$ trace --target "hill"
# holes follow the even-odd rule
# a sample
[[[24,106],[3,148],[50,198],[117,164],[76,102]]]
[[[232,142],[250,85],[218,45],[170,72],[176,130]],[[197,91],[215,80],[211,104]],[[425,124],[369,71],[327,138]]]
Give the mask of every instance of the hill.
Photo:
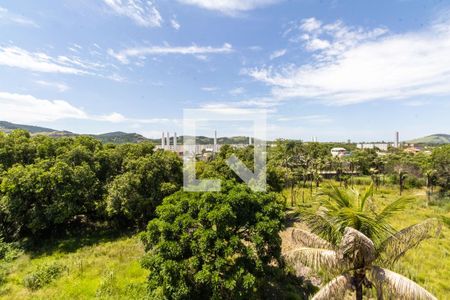
[[[34,135],[38,134],[56,138],[65,137],[72,137],[82,135],[68,131],[61,131],[54,129],[44,127],[34,126],[29,125],[17,124],[5,121],[0,121],[0,132],[4,132],[8,133],[16,129],[22,129],[27,131]],[[97,135],[91,134],[87,135],[93,137],[104,143],[113,143],[117,144],[126,143],[138,143],[143,141],[147,141],[148,139],[141,135],[136,133],[114,132],[102,134]],[[160,143],[159,139],[157,143]]]
[[[8,133],[15,129],[23,129],[29,131],[32,135],[38,134],[45,135],[56,138],[65,137],[72,137],[84,134],[79,134],[68,131],[62,131],[54,129],[36,126],[17,124],[0,120],[0,132],[4,132]],[[104,143],[112,143],[116,144],[129,143],[139,143],[145,141],[150,141],[157,145],[161,144],[161,139],[149,139],[137,133],[129,133],[119,131],[113,132],[95,135],[96,134],[85,134],[95,138]],[[219,137],[217,140],[218,144],[248,144],[248,137],[242,136],[236,136],[234,137]],[[196,144],[203,145],[213,144],[214,140],[212,137],[200,136],[196,136]],[[183,136],[177,137],[177,142],[179,145],[183,144]],[[171,144],[173,144],[173,135],[170,140]]]
[[[122,132],[118,131],[120,132],[114,132],[96,135],[90,135],[93,137],[99,140],[104,143],[113,143],[117,144],[128,143],[137,143],[145,141],[149,140],[148,139],[141,135],[136,133],[128,133]]]
[[[450,143],[450,134],[434,134],[428,136],[407,141],[407,143],[420,144],[446,144]]]
[[[0,121],[0,131],[5,132],[9,132],[16,129],[21,129],[26,130],[31,133],[51,132],[56,132],[57,130],[52,129],[43,127],[27,125],[17,124],[5,121]]]

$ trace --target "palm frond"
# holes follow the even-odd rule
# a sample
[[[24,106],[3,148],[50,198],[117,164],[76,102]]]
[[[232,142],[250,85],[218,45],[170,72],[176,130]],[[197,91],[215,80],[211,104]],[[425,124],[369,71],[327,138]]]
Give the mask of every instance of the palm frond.
[[[389,270],[377,266],[373,266],[369,275],[378,288],[381,289],[385,292],[391,297],[398,299],[412,299],[417,300],[421,299],[432,300],[436,300],[438,299],[429,292],[414,282],[407,278],[399,274]]]
[[[373,192],[374,186],[372,182],[363,194],[360,199],[360,207],[359,207],[362,212],[363,208],[364,210],[365,204],[367,200],[368,199],[373,196]]]
[[[412,197],[401,197],[396,200],[392,202],[384,208],[381,212],[377,214],[377,220],[381,221],[386,219],[391,216],[400,211],[403,210],[406,205],[406,204],[410,203],[413,199]]]
[[[329,271],[338,269],[340,263],[338,259],[337,254],[335,251],[327,249],[311,248],[305,247],[301,247],[287,252],[284,255],[286,262],[295,268],[298,267],[298,263],[305,265],[312,268],[316,270],[321,270],[326,269]]]
[[[315,234],[302,229],[297,228],[293,228],[291,232],[291,237],[293,242],[297,245],[305,247],[317,248],[328,249],[333,249],[333,248],[332,244]]]
[[[351,281],[349,276],[345,275],[340,275],[332,280],[319,290],[314,296],[311,300],[327,300],[334,299],[339,300],[344,299],[345,293],[349,290],[351,290]]]
[[[348,195],[349,194],[345,191],[340,189],[336,186],[331,184],[327,188],[323,190],[323,194],[327,196],[331,199],[332,199],[334,204],[335,202],[340,207],[352,207],[352,197]]]
[[[342,236],[342,234],[339,229],[336,225],[336,221],[329,209],[322,206],[317,209],[313,211],[304,211],[303,213],[304,220],[312,232],[321,236],[326,237],[328,241],[335,245],[338,243]]]
[[[373,241],[359,231],[350,227],[346,227],[345,231],[339,247],[339,256],[346,260],[352,265],[357,268],[363,267],[375,260],[376,256],[376,251]]]
[[[437,219],[431,218],[433,219],[428,219],[420,223],[407,227],[388,238],[379,246],[378,252],[380,256],[379,259],[384,265],[390,265],[394,263],[410,249],[416,247],[420,242],[433,236],[433,235],[437,236],[439,234],[441,227],[441,223]]]

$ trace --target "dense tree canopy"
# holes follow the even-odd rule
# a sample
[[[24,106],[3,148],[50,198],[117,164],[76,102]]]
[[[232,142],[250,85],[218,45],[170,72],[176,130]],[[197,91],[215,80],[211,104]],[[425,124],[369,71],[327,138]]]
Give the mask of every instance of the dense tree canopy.
[[[17,130],[9,134],[0,133],[0,234],[9,240],[24,237],[36,238],[40,236],[58,231],[63,232],[76,220],[87,220],[91,222],[106,221],[114,225],[143,227],[152,217],[156,207],[164,197],[178,190],[182,181],[182,161],[175,153],[161,151],[156,151],[151,143],[129,144],[119,145],[103,144],[91,137],[81,136],[70,138],[52,138],[40,135],[32,137],[27,131]]]
[[[163,204],[156,209],[158,217],[149,223],[143,238],[148,254],[143,265],[150,270],[149,282],[152,299],[248,299],[257,292],[262,279],[270,272],[271,264],[279,263],[281,239],[278,235],[283,217],[283,208],[275,194],[254,193],[245,185],[230,181],[223,186],[222,192],[196,193],[178,192],[164,199]]]

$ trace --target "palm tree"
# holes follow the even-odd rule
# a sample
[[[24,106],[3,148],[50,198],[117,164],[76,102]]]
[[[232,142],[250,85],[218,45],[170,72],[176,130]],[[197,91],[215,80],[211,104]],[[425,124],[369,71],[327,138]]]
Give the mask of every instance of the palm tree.
[[[370,288],[375,284],[378,299],[383,299],[383,291],[412,299],[436,299],[431,294],[410,280],[398,274],[383,268],[378,265],[389,267],[410,249],[429,237],[432,230],[439,227],[439,223],[434,219],[430,219],[397,232],[389,224],[387,219],[402,208],[411,199],[402,197],[389,204],[378,213],[372,203],[373,191],[373,183],[362,194],[355,190],[347,191],[331,186],[322,193],[326,197],[321,201],[318,209],[303,211],[305,220],[312,232],[296,229],[292,229],[292,239],[297,248],[285,254],[286,259],[292,263],[303,263],[317,269],[327,268],[331,274],[338,275],[318,292],[314,299],[341,299],[347,290],[355,290],[357,300],[362,299],[363,287]]]
[[[318,204],[309,209],[307,207],[302,211],[304,220],[314,233],[324,236],[334,243],[338,243],[342,237],[346,227],[351,227],[358,230],[374,241],[378,242],[396,231],[389,224],[387,220],[390,216],[403,209],[406,204],[412,199],[408,197],[402,197],[396,200],[385,207],[377,214],[373,201],[373,196],[374,186],[372,182],[362,193],[354,189],[344,190],[332,185],[322,191]]]
[[[414,282],[403,276],[383,267],[379,265],[387,266],[391,265],[407,251],[429,237],[429,233],[436,227],[436,220],[430,219],[419,224],[408,227],[383,241],[380,246],[376,247],[373,241],[359,231],[350,227],[346,227],[340,243],[336,246],[315,234],[299,229],[292,229],[291,236],[296,248],[284,254],[286,261],[295,267],[300,263],[319,270],[325,269],[336,276],[318,291],[312,300],[344,299],[346,293],[355,291],[357,300],[363,299],[363,288],[371,289],[375,286],[377,299],[381,300],[386,295],[393,298],[412,299],[438,299],[429,292]]]

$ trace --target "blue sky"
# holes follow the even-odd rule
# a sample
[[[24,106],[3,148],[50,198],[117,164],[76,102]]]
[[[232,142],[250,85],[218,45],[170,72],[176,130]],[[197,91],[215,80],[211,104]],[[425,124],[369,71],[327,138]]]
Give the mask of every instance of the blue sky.
[[[450,123],[450,1],[391,0],[387,1],[294,0],[154,0],[77,0],[45,1],[7,0],[0,3],[0,119],[19,123],[39,125],[81,133],[99,133],[119,130],[140,133],[148,137],[159,137],[162,130],[182,132],[183,108],[201,108],[233,112],[249,108],[266,109],[268,113],[268,136],[309,140],[315,135],[319,141],[368,140],[393,140],[395,130],[400,131],[402,140],[434,133],[449,133]],[[223,126],[218,129],[220,135],[246,134],[246,126]]]

